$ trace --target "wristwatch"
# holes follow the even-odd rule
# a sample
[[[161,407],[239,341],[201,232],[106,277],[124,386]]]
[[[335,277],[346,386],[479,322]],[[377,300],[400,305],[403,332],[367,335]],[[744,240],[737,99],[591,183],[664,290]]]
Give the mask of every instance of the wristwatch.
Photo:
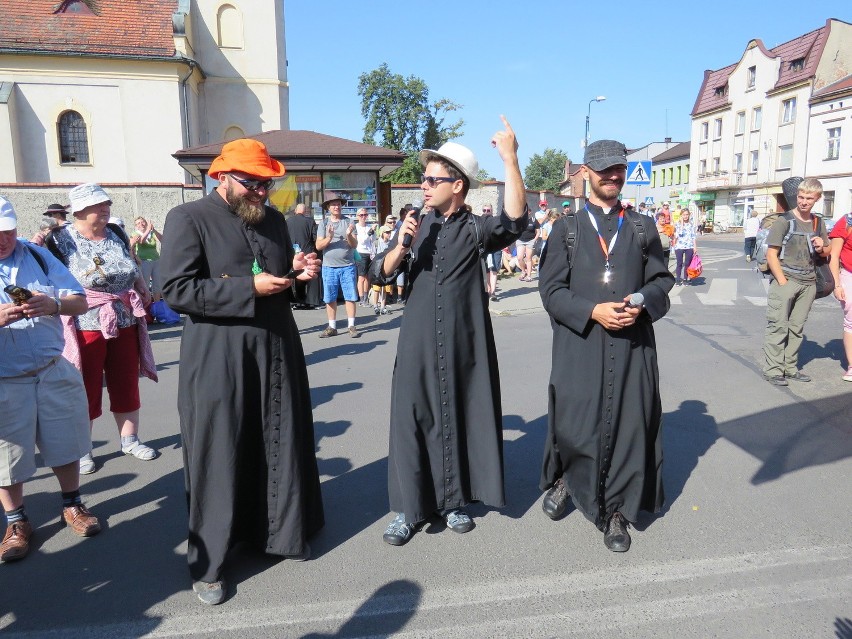
[[[60,315],[62,306],[61,299],[57,296],[58,297],[53,297],[54,302],[56,303],[56,308],[57,306],[55,313],[51,314],[54,316],[58,316]]]

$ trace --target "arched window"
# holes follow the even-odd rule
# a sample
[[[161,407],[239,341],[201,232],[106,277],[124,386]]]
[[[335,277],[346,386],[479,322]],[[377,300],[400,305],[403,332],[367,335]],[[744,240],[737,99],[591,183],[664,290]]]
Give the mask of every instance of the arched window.
[[[244,131],[238,126],[233,125],[227,128],[223,136],[223,140],[227,141],[231,141],[237,139],[245,137]]]
[[[75,111],[66,111],[60,115],[57,126],[60,151],[60,160],[61,164],[72,163],[89,163],[89,149],[86,123],[80,114]]]
[[[243,48],[243,26],[242,17],[239,11],[233,5],[225,4],[219,8],[217,15],[218,41],[219,47],[226,48]]]

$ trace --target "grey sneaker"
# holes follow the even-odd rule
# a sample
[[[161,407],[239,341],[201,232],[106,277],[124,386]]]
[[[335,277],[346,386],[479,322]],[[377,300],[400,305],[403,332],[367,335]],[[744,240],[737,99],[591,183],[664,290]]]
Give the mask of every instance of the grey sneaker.
[[[348,329],[348,333],[351,338],[358,338],[360,335],[359,331],[357,330],[355,326],[349,326]]]
[[[223,580],[210,583],[201,581],[193,582],[193,590],[197,595],[198,599],[203,603],[207,605],[217,605],[223,602],[225,597],[225,585]]]
[[[327,327],[326,329],[322,331],[319,335],[320,338],[326,338],[336,336],[338,333],[336,329],[335,328]]]
[[[81,458],[80,461],[79,474],[83,475],[95,473],[96,469],[96,465],[91,453],[88,453]]]
[[[446,525],[452,530],[457,533],[464,533],[468,532],[474,528],[475,524],[468,514],[461,510],[453,510],[445,515]]]
[[[405,517],[403,513],[398,513],[394,519],[389,523],[383,535],[383,540],[390,545],[398,546],[402,546],[410,539],[414,532],[414,527],[405,521]]]

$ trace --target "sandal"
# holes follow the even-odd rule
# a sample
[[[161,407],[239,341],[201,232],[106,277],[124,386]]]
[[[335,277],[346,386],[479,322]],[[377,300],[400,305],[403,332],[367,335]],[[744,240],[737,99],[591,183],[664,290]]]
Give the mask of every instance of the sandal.
[[[121,450],[126,455],[131,455],[141,460],[146,461],[154,459],[157,455],[155,450],[143,444],[137,439],[131,444],[127,446],[122,445]]]

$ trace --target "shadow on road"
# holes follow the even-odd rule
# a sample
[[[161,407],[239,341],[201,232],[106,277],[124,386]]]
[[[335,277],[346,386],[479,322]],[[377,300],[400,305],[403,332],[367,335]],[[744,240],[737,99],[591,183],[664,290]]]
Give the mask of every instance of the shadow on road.
[[[300,639],[342,639],[360,637],[388,637],[401,630],[416,613],[422,596],[422,588],[417,584],[408,580],[395,580],[379,588],[355,611],[350,619],[334,634],[314,633],[303,635]]]

